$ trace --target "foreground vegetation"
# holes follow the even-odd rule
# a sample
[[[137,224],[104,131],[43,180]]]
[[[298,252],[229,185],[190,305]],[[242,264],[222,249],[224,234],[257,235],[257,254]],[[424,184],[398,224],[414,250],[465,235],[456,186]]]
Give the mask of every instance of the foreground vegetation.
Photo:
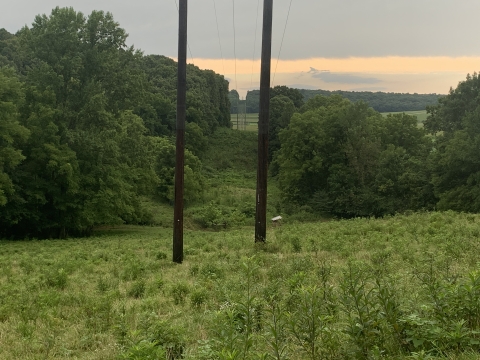
[[[18,242],[0,241],[0,359],[78,358],[83,359],[180,359],[333,359],[428,358],[477,359],[480,348],[480,270],[477,255],[480,251],[480,216],[448,212],[402,215],[381,219],[359,219],[302,224],[288,221],[282,226],[268,229],[268,245],[256,247],[253,242],[253,228],[248,227],[226,232],[186,231],[185,261],[182,266],[171,263],[171,229],[150,227],[127,227],[103,229],[88,239]]]

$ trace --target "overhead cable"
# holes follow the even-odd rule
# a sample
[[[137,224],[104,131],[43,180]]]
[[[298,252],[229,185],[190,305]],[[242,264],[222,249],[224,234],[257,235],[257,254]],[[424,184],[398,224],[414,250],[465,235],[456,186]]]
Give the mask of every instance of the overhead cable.
[[[238,93],[237,73],[237,65],[236,46],[236,35],[235,16],[235,0],[232,0],[233,8],[233,24],[234,46],[234,55],[235,63],[234,61],[235,67],[235,87]],[[237,113],[238,111],[238,105],[237,107]]]
[[[293,0],[290,0],[290,3],[288,11],[284,29],[281,42],[276,64],[272,82],[272,88],[274,85],[275,77],[277,70],[278,65],[280,57],[283,44],[286,31],[290,13],[291,7]]]
[[[254,43],[252,61],[252,65],[251,82],[250,87],[252,87],[253,83],[253,75],[255,59],[256,44],[258,27],[259,10],[260,6],[260,0],[258,0],[257,3],[257,10],[256,21],[255,32]]]
[[[220,33],[219,29],[218,18],[216,8],[215,0],[211,0],[213,1],[215,15],[217,31],[218,38],[220,50],[221,57],[222,57],[223,73],[225,76],[225,67],[223,54],[221,42]]]

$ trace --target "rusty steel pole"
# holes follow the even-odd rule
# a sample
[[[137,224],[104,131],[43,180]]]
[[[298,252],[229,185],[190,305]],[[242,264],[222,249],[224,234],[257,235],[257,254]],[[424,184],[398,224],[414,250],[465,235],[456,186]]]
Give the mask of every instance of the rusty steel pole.
[[[268,159],[268,130],[270,99],[271,56],[272,30],[273,6],[273,0],[264,0],[263,21],[262,46],[261,63],[260,94],[260,107],[258,127],[258,157],[257,180],[256,205],[255,242],[266,242],[266,215],[267,193]]]
[[[177,109],[176,132],[176,157],[175,180],[174,228],[173,241],[173,261],[179,263],[183,263],[183,218],[184,196],[184,168],[185,134],[186,106],[186,77],[187,55],[187,24],[188,0],[179,0],[179,26],[178,49],[178,69],[177,92]]]

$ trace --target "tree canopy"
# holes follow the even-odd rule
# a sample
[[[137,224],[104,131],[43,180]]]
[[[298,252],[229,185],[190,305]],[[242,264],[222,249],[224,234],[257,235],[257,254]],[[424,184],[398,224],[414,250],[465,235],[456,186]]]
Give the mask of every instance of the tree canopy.
[[[405,114],[389,115],[386,119],[363,102],[353,103],[337,95],[329,97],[317,97],[307,101],[301,111],[293,115],[289,125],[279,135],[281,146],[276,159],[279,170],[279,182],[286,203],[307,206],[315,211],[329,213],[345,217],[360,216],[379,216],[409,209],[419,209],[432,207],[427,174],[424,167],[429,151],[428,143],[421,128],[417,127],[416,118]]]
[[[297,108],[300,108],[304,102],[310,100],[318,95],[325,96],[339,95],[353,102],[363,101],[375,110],[379,112],[399,112],[406,111],[425,110],[427,106],[435,105],[442,96],[437,94],[420,94],[373,92],[364,91],[360,92],[354,91],[340,91],[294,89],[283,86],[277,86],[271,89],[271,98],[280,95],[284,95],[290,98],[294,103]],[[259,90],[247,91],[247,113],[259,113]]]
[[[176,62],[165,57],[153,55],[145,56],[139,51],[126,45],[127,34],[108,12],[94,11],[87,16],[70,8],[56,8],[48,15],[38,15],[30,27],[24,27],[16,35],[0,30],[0,138],[0,236],[15,237],[59,237],[88,234],[97,224],[140,223],[149,217],[141,203],[141,196],[156,196],[167,201],[172,199],[174,145],[170,138],[175,131],[176,83]],[[203,71],[190,65],[187,72],[187,148],[199,154],[205,147],[204,136],[219,127],[230,127],[228,81],[211,71]],[[204,188],[200,162],[194,153],[186,151],[186,200],[197,198]]]
[[[435,137],[435,150],[432,154],[433,177],[432,181],[435,191],[435,195],[439,198],[438,209],[444,210],[451,209],[459,211],[480,212],[480,159],[478,155],[480,148],[480,76],[475,73],[467,76],[466,80],[459,83],[456,89],[451,89],[449,94],[440,100],[438,104],[427,109],[429,115],[425,124],[426,130]]]

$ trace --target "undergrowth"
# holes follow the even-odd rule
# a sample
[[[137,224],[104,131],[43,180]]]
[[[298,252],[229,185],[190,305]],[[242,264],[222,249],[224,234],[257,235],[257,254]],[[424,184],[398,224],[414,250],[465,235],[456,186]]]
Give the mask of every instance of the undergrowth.
[[[236,227],[230,230],[212,231],[185,230],[185,262],[175,266],[171,261],[171,230],[152,227],[121,227],[99,231],[93,238],[84,239],[9,242],[0,240],[0,359],[72,358],[93,359],[374,359],[477,359],[480,353],[480,247],[479,216],[449,212],[400,215],[383,219],[361,219],[308,223],[291,223],[269,228],[265,245],[254,245],[253,227]]]

